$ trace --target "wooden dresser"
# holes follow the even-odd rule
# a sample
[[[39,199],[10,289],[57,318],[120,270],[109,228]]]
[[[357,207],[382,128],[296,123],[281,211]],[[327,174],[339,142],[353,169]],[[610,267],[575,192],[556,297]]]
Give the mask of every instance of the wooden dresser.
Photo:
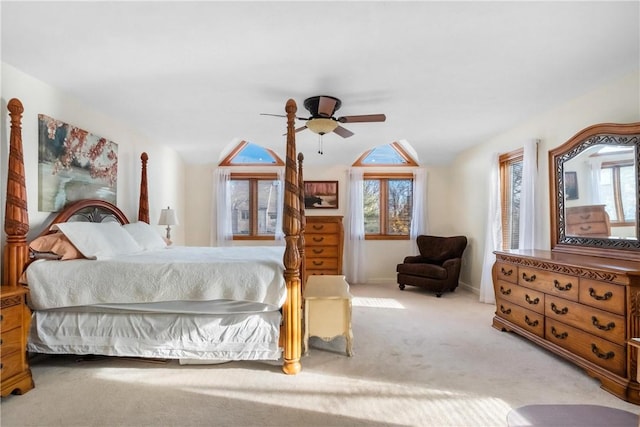
[[[566,207],[566,236],[606,237],[611,236],[609,217],[605,210],[605,205],[589,205],[585,206]]]
[[[313,275],[342,275],[342,267],[344,232],[342,220],[342,216],[306,216],[305,241],[305,260],[306,276]]]
[[[603,388],[621,398],[640,405],[640,388],[635,376],[638,360],[636,350],[627,349],[627,342],[633,337],[640,337],[640,262],[570,254],[556,253],[549,251],[531,250],[496,252],[496,262],[493,268],[493,280],[496,299],[496,314],[493,320],[493,326],[498,329],[517,333],[576,364],[601,381]]]
[[[1,302],[0,311],[0,327],[1,335],[0,346],[1,396],[4,397],[10,394],[24,394],[34,387],[30,369],[27,360],[26,348],[30,319],[30,312],[26,304],[25,298],[27,291],[24,287],[8,287],[2,286],[0,297]]]

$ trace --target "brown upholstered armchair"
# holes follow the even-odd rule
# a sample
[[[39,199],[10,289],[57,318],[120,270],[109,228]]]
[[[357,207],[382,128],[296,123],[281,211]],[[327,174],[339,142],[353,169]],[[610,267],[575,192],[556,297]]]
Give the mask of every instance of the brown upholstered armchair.
[[[467,245],[467,238],[463,236],[444,237],[421,235],[416,238],[420,256],[406,256],[403,263],[397,265],[397,282],[401,291],[408,285],[422,287],[435,292],[437,297],[441,296],[443,292],[454,291],[457,286],[461,267],[461,257]]]

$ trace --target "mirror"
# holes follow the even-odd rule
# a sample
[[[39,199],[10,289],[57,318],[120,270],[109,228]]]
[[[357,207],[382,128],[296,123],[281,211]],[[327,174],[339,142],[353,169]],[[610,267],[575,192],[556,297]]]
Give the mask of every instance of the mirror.
[[[640,151],[638,147],[640,140],[640,123],[618,125],[614,124],[597,125],[585,129],[561,146],[549,152],[551,202],[551,243],[554,251],[640,260],[640,218],[638,202],[640,195],[640,177],[639,173]]]

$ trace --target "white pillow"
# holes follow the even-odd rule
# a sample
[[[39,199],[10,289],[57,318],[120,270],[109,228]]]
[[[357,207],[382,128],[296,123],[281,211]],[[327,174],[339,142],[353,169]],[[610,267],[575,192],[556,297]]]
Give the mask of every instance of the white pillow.
[[[142,249],[131,236],[119,223],[113,222],[98,223],[84,222],[69,222],[65,223],[54,224],[51,228],[61,231],[86,258],[93,259],[108,259],[120,255],[130,254],[143,251]]]
[[[127,231],[143,250],[153,250],[165,248],[167,245],[162,237],[155,228],[145,222],[140,221],[140,222],[131,223],[123,225],[123,228]]]

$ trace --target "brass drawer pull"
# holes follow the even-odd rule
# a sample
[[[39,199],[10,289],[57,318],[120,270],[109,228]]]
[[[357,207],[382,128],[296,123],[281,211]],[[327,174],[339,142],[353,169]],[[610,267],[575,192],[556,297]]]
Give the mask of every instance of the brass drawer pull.
[[[609,291],[605,293],[605,294],[601,296],[597,295],[595,289],[591,288],[589,288],[589,295],[593,298],[599,301],[605,301],[610,299],[613,295],[613,293]]]
[[[565,339],[568,337],[568,333],[567,332],[559,333],[557,331],[554,326],[553,328],[552,326],[551,331],[552,335],[558,339]]]
[[[598,358],[606,360],[611,359],[616,355],[613,351],[606,352],[608,353],[603,353],[598,349],[597,345],[592,343],[591,348],[592,346],[592,352],[597,355]]]
[[[508,270],[508,271],[504,269],[504,267],[501,268],[501,273],[506,276],[511,276],[513,272],[513,269]]]
[[[531,277],[527,277],[526,273],[523,272],[522,275],[523,280],[527,282],[531,282],[535,281],[536,277],[536,276],[534,273]]]
[[[556,303],[551,303],[551,308],[555,313],[560,315],[564,315],[568,313],[568,307],[565,307],[559,310],[555,304]]]
[[[324,225],[315,225],[315,224],[312,226],[314,230],[322,230],[324,227]]]
[[[567,285],[563,287],[560,283],[560,282],[554,279],[554,287],[559,290],[562,291],[568,291],[572,288],[572,284],[571,283],[567,283]]]
[[[525,316],[525,321],[527,324],[528,325],[532,327],[536,327],[539,323],[539,321],[538,320],[532,321],[530,319],[526,314]]]
[[[500,286],[500,292],[504,295],[510,295],[511,293],[511,289],[509,289],[505,290],[503,286]]]
[[[314,247],[313,252],[315,254],[320,254],[325,251],[323,250],[325,249],[315,249]]]
[[[586,226],[582,225],[581,227],[580,225],[580,230],[585,231],[587,231],[591,229],[591,226]]]
[[[584,220],[585,220],[589,219],[591,215],[589,214],[585,214],[587,215],[579,215],[579,217]]]
[[[313,241],[316,242],[322,242],[324,239],[324,237],[313,237]]]
[[[537,305],[539,302],[540,300],[537,296],[536,298],[532,300],[527,293],[525,296],[526,303],[527,302],[532,305]]]
[[[314,260],[313,262],[314,266],[320,266],[324,264],[324,261],[316,261]]]
[[[503,314],[507,315],[511,314],[511,309],[509,308],[510,309],[505,309],[503,305],[500,305],[500,309]]]
[[[593,326],[594,326],[600,330],[607,331],[612,330],[615,326],[615,322],[611,322],[606,325],[601,325],[598,320],[596,316],[592,316],[592,322]]]

